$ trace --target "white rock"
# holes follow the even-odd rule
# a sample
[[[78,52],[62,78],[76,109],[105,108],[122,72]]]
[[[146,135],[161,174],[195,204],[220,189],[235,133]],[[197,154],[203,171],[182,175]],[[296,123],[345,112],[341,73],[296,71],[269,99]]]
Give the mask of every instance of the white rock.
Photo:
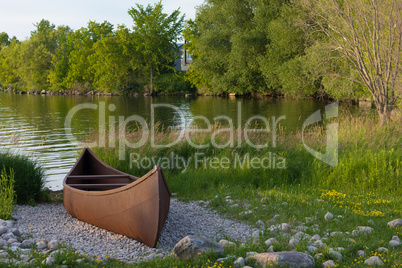
[[[333,260],[329,260],[325,261],[322,265],[323,268],[335,267],[336,264],[335,263]]]
[[[224,253],[224,249],[222,245],[218,243],[212,242],[204,238],[191,235],[185,237],[177,243],[173,249],[174,255],[179,259],[184,259],[188,260],[198,256],[199,254],[203,254],[207,251],[211,251],[219,253]]]
[[[21,235],[20,231],[18,230],[20,229],[15,228],[11,228],[10,230],[15,236],[20,237]]]
[[[294,238],[292,238],[289,242],[289,246],[291,247],[295,247],[296,245],[300,243],[300,241],[298,239]]]
[[[0,236],[4,234],[5,232],[6,234],[9,229],[7,226],[0,226]]]
[[[311,253],[312,254],[316,252],[317,251],[317,247],[312,246],[308,246],[307,249],[307,251]]]
[[[230,256],[227,256],[229,257],[219,258],[215,261],[218,263],[227,262],[234,257]]]
[[[353,236],[357,236],[361,233],[357,230],[353,230],[352,233]]]
[[[334,218],[332,217],[334,217],[332,213],[328,212],[327,212],[324,217],[325,220],[328,221],[332,219]]]
[[[384,247],[381,247],[376,250],[379,252],[379,253],[388,251],[388,249]]]
[[[331,232],[330,235],[331,237],[340,236],[344,235],[344,233],[342,232],[337,231],[335,232]]]
[[[252,257],[257,261],[255,262],[263,267],[277,266],[280,267],[314,267],[315,263],[313,257],[307,254],[293,251],[283,251],[285,252],[262,253],[257,254]]]
[[[29,248],[33,246],[35,244],[33,240],[29,239],[25,240],[24,240],[21,245],[21,248]]]
[[[243,268],[245,265],[245,259],[243,257],[239,257],[234,263],[233,266],[237,268]]]
[[[265,225],[263,221],[259,220],[258,220],[255,225],[256,228],[260,229],[264,229]]]
[[[384,264],[384,262],[377,256],[373,256],[369,258],[367,259],[366,259],[364,263],[370,266],[378,265],[380,266]]]
[[[358,226],[357,229],[359,231],[366,234],[370,234],[375,230],[371,227],[365,226]]]
[[[258,252],[247,252],[246,254],[246,258],[248,258],[254,256],[256,254],[258,254]]]
[[[397,247],[401,245],[402,243],[398,241],[394,240],[391,240],[389,243],[389,247]]]
[[[279,242],[274,238],[269,238],[269,239],[265,241],[265,244],[269,247],[274,244]]]
[[[357,253],[358,256],[365,256],[365,252],[362,250],[358,250]]]
[[[395,240],[396,241],[401,242],[401,241],[398,236],[393,236],[391,240]]]
[[[282,228],[280,229],[284,232],[286,232],[290,230],[290,225],[287,223],[282,223],[280,228]]]
[[[320,235],[316,234],[312,237],[311,237],[310,241],[316,241],[321,239]]]
[[[228,245],[229,241],[224,239],[221,239],[218,243],[222,245],[223,247],[227,245]]]
[[[337,260],[342,261],[342,254],[340,252],[336,251],[332,251],[331,253],[330,251],[330,254],[333,258]]]
[[[36,243],[37,248],[39,249],[43,249],[47,247],[47,245],[44,241],[40,241]]]
[[[401,227],[402,225],[402,219],[396,219],[394,220],[389,222],[386,224],[390,227]]]
[[[55,261],[56,260],[52,257],[50,256],[48,257],[44,260],[43,260],[42,264],[48,265],[52,265]]]
[[[302,239],[306,234],[303,232],[298,232],[293,236],[298,239]]]
[[[51,240],[48,244],[49,251],[50,250],[54,250],[58,249],[59,245],[59,241],[57,240]]]
[[[10,229],[14,227],[14,221],[10,220],[7,220],[6,222],[6,226]]]
[[[273,246],[272,245],[268,248],[267,252],[275,252]]]

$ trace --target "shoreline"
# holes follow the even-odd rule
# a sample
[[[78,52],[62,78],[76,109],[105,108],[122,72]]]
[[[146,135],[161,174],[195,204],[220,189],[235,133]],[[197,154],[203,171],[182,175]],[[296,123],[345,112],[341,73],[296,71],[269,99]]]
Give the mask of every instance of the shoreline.
[[[154,94],[137,92],[123,93],[113,93],[90,90],[84,92],[76,90],[62,90],[54,91],[50,90],[48,91],[44,90],[40,91],[26,91],[22,90],[20,91],[8,88],[4,89],[0,87],[0,92],[11,93],[18,95],[38,95],[47,96],[45,95],[54,96],[83,96],[92,97],[96,96],[115,97],[137,97],[141,96],[148,97],[158,97],[167,96],[178,97],[195,98],[200,96],[209,97],[214,97],[230,99],[254,99],[289,100],[298,100],[300,99],[278,94],[280,95],[274,95],[270,93],[250,93],[241,95],[233,93],[181,93],[183,92],[167,93],[155,92]],[[366,98],[362,98],[360,99],[348,99],[338,100],[338,103],[349,106],[358,106],[361,108],[368,108],[375,109],[375,102]],[[310,101],[321,101],[329,103],[337,100],[324,96],[319,97],[310,96],[301,98],[301,100]]]

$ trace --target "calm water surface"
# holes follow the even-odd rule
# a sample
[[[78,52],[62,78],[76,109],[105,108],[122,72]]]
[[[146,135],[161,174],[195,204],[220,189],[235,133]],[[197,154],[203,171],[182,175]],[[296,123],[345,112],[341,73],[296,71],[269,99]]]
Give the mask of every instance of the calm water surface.
[[[280,122],[289,133],[300,130],[305,119],[320,108],[323,112],[327,103],[315,101],[303,100],[299,101],[291,100],[224,98],[206,96],[191,98],[166,96],[153,98],[149,97],[103,97],[22,95],[0,92],[0,144],[1,148],[33,157],[44,166],[47,177],[47,186],[54,191],[62,188],[62,181],[75,162],[82,145],[78,142],[99,127],[99,122],[105,121],[106,125],[117,125],[120,116],[124,119],[137,114],[147,122],[151,121],[152,107],[154,107],[154,121],[162,123],[166,126],[173,126],[181,128],[197,124],[205,124],[205,120],[196,119],[196,116],[205,116],[212,124],[216,116],[226,116],[233,120],[233,124],[237,127],[239,122],[243,125],[253,116],[262,116],[271,122],[273,116],[277,119],[282,116],[287,116]],[[70,126],[67,130],[64,123],[69,112],[73,113]],[[76,140],[69,138],[69,130]]]

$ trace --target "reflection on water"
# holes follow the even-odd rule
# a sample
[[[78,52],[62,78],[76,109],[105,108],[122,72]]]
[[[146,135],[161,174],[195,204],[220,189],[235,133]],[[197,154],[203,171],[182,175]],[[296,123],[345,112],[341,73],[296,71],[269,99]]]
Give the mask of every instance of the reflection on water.
[[[47,186],[53,190],[60,189],[64,177],[76,161],[80,146],[78,142],[71,141],[66,134],[65,123],[67,115],[75,107],[85,107],[72,113],[71,124],[71,133],[78,141],[93,130],[97,130],[100,123],[105,122],[107,129],[111,124],[117,127],[119,120],[123,121],[134,115],[140,116],[149,124],[153,118],[155,122],[160,122],[165,126],[174,126],[182,129],[194,124],[199,125],[205,124],[205,120],[200,120],[195,116],[204,116],[211,123],[218,121],[217,116],[225,116],[231,119],[234,126],[243,125],[253,116],[264,116],[269,122],[274,117],[287,116],[280,123],[289,131],[293,132],[299,130],[304,120],[314,112],[325,107],[325,103],[314,101],[277,100],[273,99],[256,99],[205,97],[190,98],[165,96],[156,98],[146,97],[108,97],[20,95],[0,92],[0,141],[2,149],[8,149],[35,158],[44,166],[47,176]],[[229,120],[221,120],[223,124]]]

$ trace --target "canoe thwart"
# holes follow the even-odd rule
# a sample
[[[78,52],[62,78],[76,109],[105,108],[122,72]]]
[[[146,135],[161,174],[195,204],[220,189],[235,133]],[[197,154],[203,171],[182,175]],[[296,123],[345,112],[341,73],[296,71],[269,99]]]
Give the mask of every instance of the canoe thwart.
[[[70,186],[71,187],[79,189],[84,189],[89,188],[93,189],[94,188],[116,188],[121,187],[129,184],[127,183],[109,183],[105,184],[69,184]]]

